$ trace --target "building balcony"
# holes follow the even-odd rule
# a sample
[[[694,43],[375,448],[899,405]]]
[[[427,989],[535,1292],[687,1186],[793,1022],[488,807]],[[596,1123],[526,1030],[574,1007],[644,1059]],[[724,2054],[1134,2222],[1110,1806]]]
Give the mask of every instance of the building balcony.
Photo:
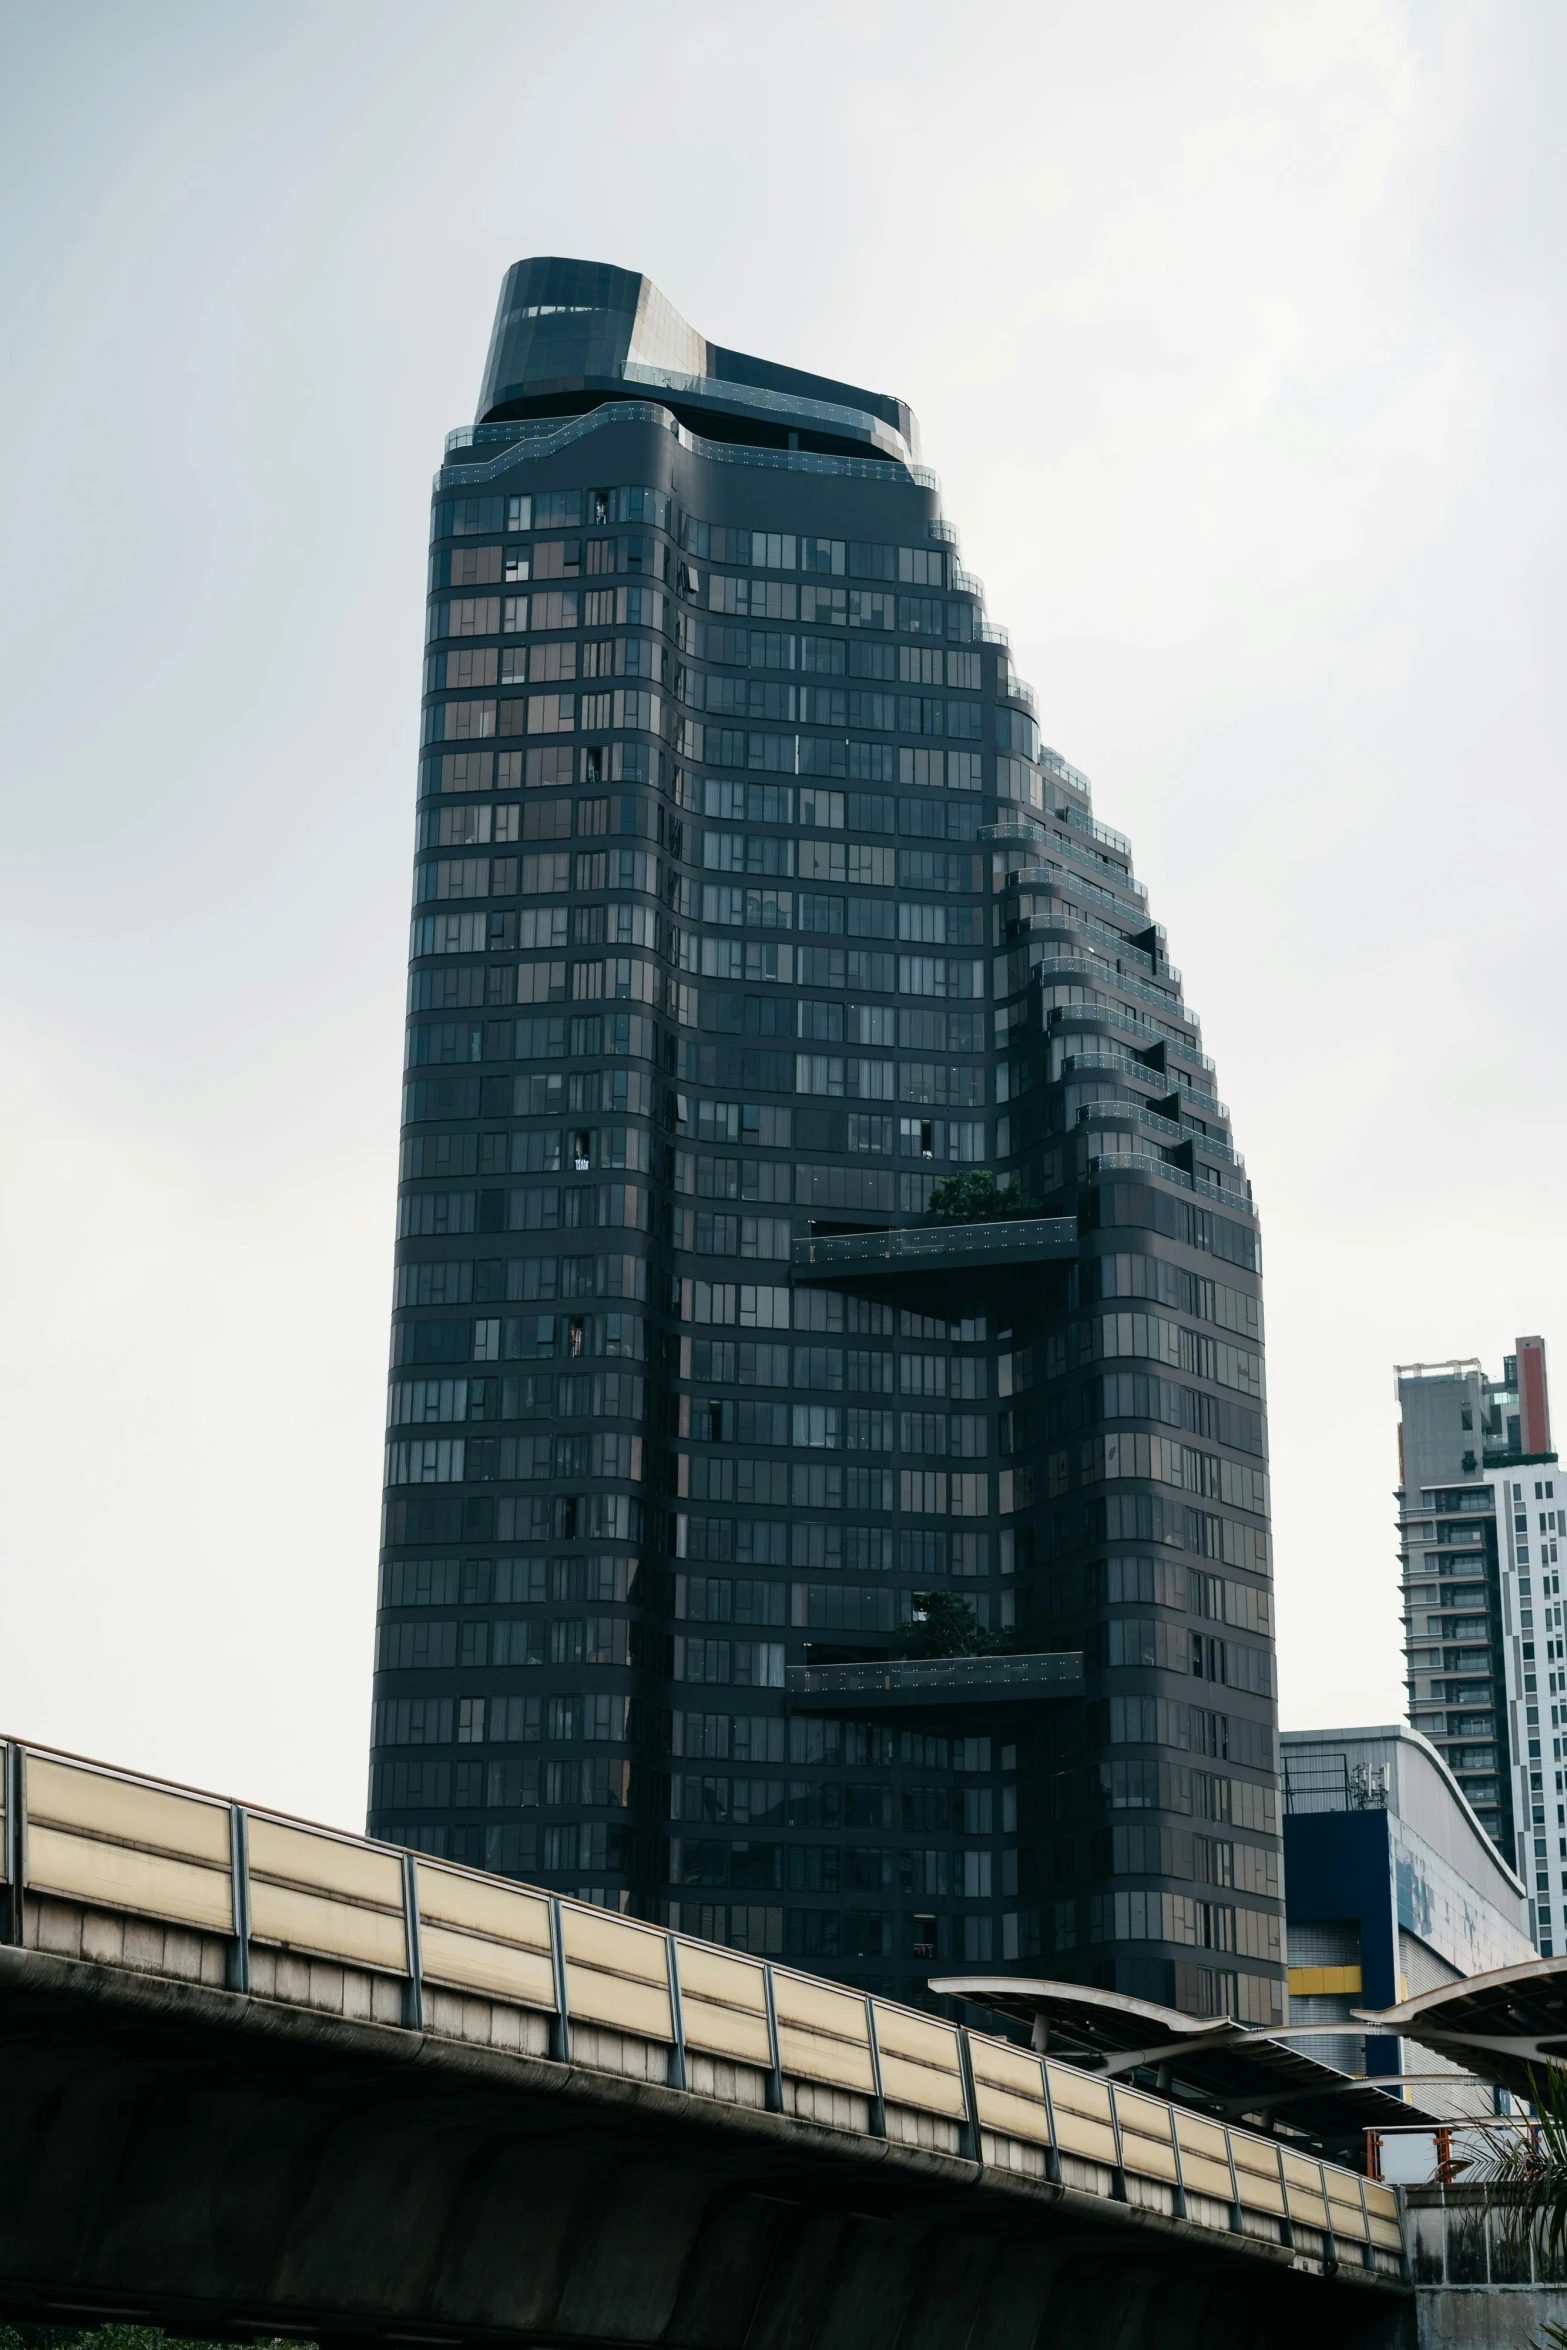
[[[792,1249],[792,1277],[796,1284],[860,1284],[934,1275],[966,1275],[989,1268],[1007,1269],[1069,1262],[1078,1254],[1078,1235],[1075,1217],[1060,1217],[892,1229],[794,1241]]]
[[[1256,1209],[1250,1194],[1186,1171],[1168,1161],[1140,1153],[1109,1153],[1089,1156],[1087,1167],[1088,1175],[1107,1177],[1153,1175],[1254,1216]]]
[[[1084,1675],[1081,1651],[1011,1655],[898,1660],[793,1668],[787,1672],[787,1699],[793,1710],[839,1710],[848,1699],[857,1707],[948,1709],[957,1706],[990,1705],[1082,1696]]]

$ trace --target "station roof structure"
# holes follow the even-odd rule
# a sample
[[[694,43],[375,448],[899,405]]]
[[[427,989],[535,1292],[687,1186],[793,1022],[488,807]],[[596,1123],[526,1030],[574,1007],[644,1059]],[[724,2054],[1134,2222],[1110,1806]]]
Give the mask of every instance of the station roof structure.
[[[1528,2100],[1533,2097],[1533,2076],[1552,2066],[1567,2066],[1567,1956],[1536,1959],[1436,1987],[1379,2012],[1357,2011],[1356,2020],[1387,2034],[1397,2033]]]
[[[932,1977],[931,1992],[979,2005],[1031,2025],[1034,2046],[1111,2079],[1152,2074],[1160,2094],[1198,2111],[1231,2121],[1245,2116],[1275,2134],[1328,2144],[1345,2142],[1367,2128],[1385,2129],[1434,2119],[1392,2090],[1329,2066],[1283,2037],[1249,2028],[1228,2017],[1200,2018],[1112,1991],[1056,1981],[986,1976]]]

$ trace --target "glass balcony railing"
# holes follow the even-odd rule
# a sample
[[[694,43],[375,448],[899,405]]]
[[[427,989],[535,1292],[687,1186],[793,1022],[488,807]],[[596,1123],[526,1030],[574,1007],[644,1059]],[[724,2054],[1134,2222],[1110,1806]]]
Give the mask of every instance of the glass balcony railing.
[[[1077,769],[1050,746],[1041,746],[1040,764],[1071,788],[1091,797],[1091,783],[1086,774]]]
[[[1166,1096],[1178,1088],[1172,1073],[1151,1068],[1132,1053],[1112,1052],[1075,1054],[1064,1057],[1061,1075],[1070,1078],[1090,1073],[1111,1072],[1134,1081],[1159,1086]],[[1190,1087],[1181,1090],[1182,1102],[1189,1103],[1194,1113],[1229,1125],[1230,1108],[1216,1096]]]
[[[1080,1694],[1083,1684],[1083,1657],[1081,1651],[976,1657],[956,1657],[790,1668],[785,1681],[791,1701],[869,1700],[894,1705],[945,1705]]]
[[[1113,1100],[1099,1100],[1079,1107],[1076,1116],[1078,1126],[1109,1125],[1130,1123],[1153,1136],[1164,1146],[1171,1147],[1188,1142],[1224,1160],[1238,1171],[1244,1167],[1244,1160],[1229,1143],[1211,1135],[1200,1134],[1139,1104]]]
[[[1077,1229],[1075,1218],[1061,1217],[903,1228],[794,1241],[791,1262],[796,1276],[839,1277],[854,1273],[892,1273],[1046,1261],[1076,1255]]]
[[[507,445],[490,461],[448,462],[433,477],[435,494],[454,488],[470,491],[505,474],[522,454],[539,459],[551,456],[589,434],[630,424],[651,424],[670,433],[671,437],[709,462],[838,478],[914,484],[940,495],[940,479],[933,469],[920,464],[710,441],[687,430],[668,407],[654,401],[609,400],[583,415],[542,425],[505,426]],[[457,440],[456,449],[487,443],[492,427],[460,428],[472,438]],[[979,584],[958,573],[971,593],[981,593]]]
[[[1046,1012],[1046,1024],[1052,1035],[1080,1022],[1123,1028],[1138,1039],[1143,1047],[1161,1043],[1171,1052],[1178,1053],[1183,1064],[1197,1067],[1210,1076],[1215,1068],[1212,1058],[1199,1052],[1185,1039],[1153,1030],[1153,1023],[1106,1004],[1071,1004],[1049,1007]]]
[[[1131,943],[1125,934],[1060,900],[1032,901],[1019,905],[1019,921],[1027,925],[1030,934],[1063,930],[1102,942],[1118,956],[1130,958],[1134,969],[1157,977],[1178,990],[1182,982],[1182,971],[1167,962],[1160,964],[1145,950]]]
[[[1257,1213],[1249,1190],[1243,1191],[1193,1175],[1159,1158],[1139,1152],[1090,1155],[1088,1162],[1088,1173],[1098,1175],[1155,1175],[1173,1184],[1252,1214]]]
[[[1057,834],[1044,843],[1029,843],[1024,845],[1044,846],[1072,866],[1083,868],[1111,897],[1122,891],[1136,902],[1134,910],[1146,916],[1147,887],[1128,872],[1099,860]],[[1036,885],[1051,878],[1054,869],[1048,865],[1022,868],[1007,876],[1009,880]]]
[[[1106,960],[1070,955],[1045,955],[1036,960],[1031,959],[1030,977],[1083,979],[1135,997],[1200,1033],[1200,1017],[1185,1005],[1173,990],[1166,992],[1150,981],[1145,981],[1126,971],[1116,971]]]

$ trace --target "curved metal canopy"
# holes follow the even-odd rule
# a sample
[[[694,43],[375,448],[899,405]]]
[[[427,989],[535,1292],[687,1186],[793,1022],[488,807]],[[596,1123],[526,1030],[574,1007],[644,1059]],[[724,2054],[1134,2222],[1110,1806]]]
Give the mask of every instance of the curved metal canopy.
[[[1380,2012],[1356,2011],[1356,2021],[1377,2031],[1397,2034],[1527,2099],[1532,2097],[1531,2075],[1551,2066],[1567,2066],[1567,1958],[1536,1959],[1429,1990]]]
[[[980,2005],[1031,2024],[1033,2045],[1111,2079],[1151,2072],[1162,2095],[1217,2118],[1252,2118],[1274,2134],[1339,2145],[1367,2128],[1382,2129],[1436,2119],[1388,2089],[1323,2063],[1279,2036],[1250,2029],[1229,2017],[1200,2018],[1112,1991],[1046,1980],[977,1976],[931,1978],[931,1992]]]

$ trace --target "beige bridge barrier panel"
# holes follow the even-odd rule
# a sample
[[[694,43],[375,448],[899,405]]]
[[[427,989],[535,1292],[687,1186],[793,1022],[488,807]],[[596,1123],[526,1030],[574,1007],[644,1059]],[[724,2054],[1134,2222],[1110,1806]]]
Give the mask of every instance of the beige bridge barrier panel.
[[[1285,2148],[1280,2157],[1286,2186],[1290,2218],[1325,2233],[1328,2225],[1328,2208],[1324,2198],[1321,2166],[1315,2160]],[[1357,2213],[1356,2235],[1361,2232]]]
[[[1049,2109],[1044,2094],[1042,2060],[1030,2052],[1001,2041],[970,2035],[968,2049],[974,2084],[977,2122],[982,2130],[1036,2144],[1051,2144]]]
[[[31,1890],[223,1935],[232,1934],[234,1922],[230,1812],[226,1804],[29,1752],[24,1757],[25,1882]]]
[[[1403,2241],[1397,2197],[1393,2190],[1380,2182],[1362,2180],[1362,2187],[1365,2203],[1369,2240],[1377,2249],[1397,2255],[1402,2253]]]
[[[914,2011],[874,2001],[873,2008],[884,2100],[888,2103],[961,2121],[967,2116],[957,2028]]]
[[[557,2008],[548,1898],[498,1878],[470,1875],[421,1860],[416,1863],[422,1974],[431,1983],[493,1997],[553,2015]]]
[[[1172,2114],[1180,2153],[1183,2182],[1188,2195],[1200,2195],[1229,2207],[1233,2203],[1235,2190],[1230,2171],[1227,2137],[1224,2126],[1177,2107]]]
[[[781,2071],[790,2076],[870,2096],[876,2091],[865,1999],[816,1979],[773,1969],[772,1976]]]
[[[572,2021],[599,2024],[626,2034],[673,2043],[674,2033],[668,1971],[668,1943],[665,1933],[607,1910],[561,1902],[558,1907],[567,1989],[567,2010]]]
[[[1058,2151],[1114,2169],[1118,2163],[1116,2136],[1111,2109],[1111,2092],[1107,2083],[1063,2065],[1049,2061],[1048,2072]]]
[[[1234,2165],[1236,2198],[1244,2209],[1261,2213],[1282,2221],[1287,2217],[1284,2188],[1277,2144],[1233,2129],[1229,2134]],[[1361,2233],[1357,2201],[1357,2236]]]
[[[688,2049],[766,2070],[771,2066],[771,2046],[767,2012],[766,1977],[763,1965],[708,1945],[677,1939],[674,1945],[679,1978],[684,2038]]]
[[[1129,2174],[1158,2181],[1173,2188],[1179,2183],[1172,2132],[1173,2110],[1163,2102],[1117,2085],[1114,2090],[1115,2108],[1120,2137],[1122,2169]]]
[[[402,1854],[252,1813],[248,1821],[250,1931],[252,1940],[394,1974],[408,1973]]]

